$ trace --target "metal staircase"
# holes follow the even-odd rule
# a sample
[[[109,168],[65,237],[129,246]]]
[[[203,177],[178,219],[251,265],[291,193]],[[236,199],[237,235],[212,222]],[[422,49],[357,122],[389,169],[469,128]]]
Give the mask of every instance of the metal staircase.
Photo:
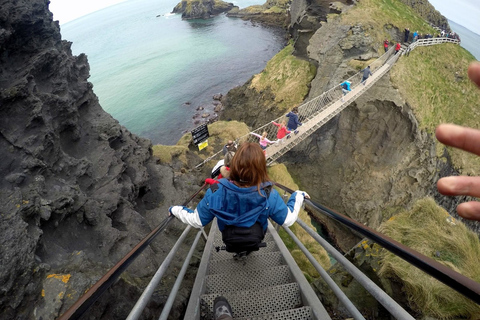
[[[265,240],[267,246],[249,255],[245,261],[233,259],[233,254],[222,250],[218,251],[214,248],[223,245],[216,222],[213,222],[198,272],[184,319],[197,319],[208,320],[213,319],[213,302],[216,297],[222,295],[227,299],[232,307],[234,319],[249,319],[253,320],[268,319],[330,319],[328,314],[280,238],[274,227],[270,222]]]

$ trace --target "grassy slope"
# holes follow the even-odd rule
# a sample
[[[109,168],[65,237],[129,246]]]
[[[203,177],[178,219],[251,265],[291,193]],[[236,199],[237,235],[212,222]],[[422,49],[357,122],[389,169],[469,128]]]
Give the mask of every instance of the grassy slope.
[[[261,73],[254,76],[251,82],[251,87],[259,92],[264,90],[270,88],[275,95],[275,102],[278,109],[285,111],[302,102],[304,98],[308,93],[309,89],[309,85],[316,73],[316,69],[314,65],[306,61],[297,58],[292,55],[294,49],[292,44],[289,44],[270,60],[265,68]]]
[[[358,2],[355,8],[342,15],[342,22],[346,24],[356,25],[360,25],[369,30],[369,34],[375,38],[378,45],[378,49],[381,54],[383,47],[382,45],[385,38],[391,38],[387,30],[393,26],[399,29],[403,35],[403,31],[407,26],[412,33],[416,30],[420,33],[424,34],[429,33],[434,34],[434,29],[431,28],[428,23],[415,13],[413,9],[399,1],[395,0],[363,0]]]
[[[480,128],[480,90],[468,79],[467,70],[469,63],[475,60],[473,56],[460,46],[452,44],[444,44],[431,47],[423,47],[417,48],[407,57],[402,57],[393,68],[391,72],[392,81],[398,88],[413,110],[421,128],[430,133],[434,132],[436,126],[442,123],[453,123],[476,128]],[[471,155],[453,148],[448,149],[454,166],[464,174],[479,174],[480,160],[477,156]],[[438,155],[442,152],[443,146],[438,143]]]
[[[442,208],[436,205],[433,199],[424,199],[417,202],[412,210],[400,214],[392,218],[381,226],[380,231],[398,241],[464,275],[480,283],[480,270],[479,266],[480,248],[480,242],[478,236],[467,228],[460,222],[455,220]],[[410,304],[414,309],[421,310],[426,315],[441,318],[458,318],[462,317],[477,319],[480,312],[480,306],[461,295],[405,261],[390,253],[386,253],[379,273],[386,277],[400,277],[406,287]],[[448,223],[447,218],[455,223],[455,224]]]

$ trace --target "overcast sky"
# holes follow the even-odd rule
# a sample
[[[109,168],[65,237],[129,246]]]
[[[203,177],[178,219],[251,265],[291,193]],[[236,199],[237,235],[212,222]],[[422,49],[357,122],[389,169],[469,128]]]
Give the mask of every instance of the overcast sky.
[[[126,1],[127,0],[51,0],[49,6],[50,10],[54,15],[54,20],[59,20],[61,25],[68,22],[85,15],[115,4]]]
[[[480,0],[429,0],[430,3],[443,15],[448,19],[453,21],[480,35]]]
[[[447,18],[473,31],[478,34],[480,34],[480,0],[429,0],[431,4]],[[50,9],[54,14],[54,19],[59,20],[61,24],[68,22],[87,14],[126,0],[51,0]]]

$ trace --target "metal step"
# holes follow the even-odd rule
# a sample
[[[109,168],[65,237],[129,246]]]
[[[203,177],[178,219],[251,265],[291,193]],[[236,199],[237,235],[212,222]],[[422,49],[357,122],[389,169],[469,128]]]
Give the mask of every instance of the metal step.
[[[255,251],[251,253],[248,257],[256,256],[261,255],[265,253],[278,251],[279,250],[275,242],[276,241],[270,241],[266,242],[267,246],[265,247],[260,248],[259,251]],[[211,260],[225,260],[231,258],[233,258],[233,253],[228,252],[224,250],[221,250],[217,252],[213,248],[211,255]]]
[[[278,312],[273,313],[254,317],[234,318],[236,320],[313,320],[312,311],[310,307],[303,307],[294,309]],[[324,319],[330,319],[329,317]]]
[[[224,296],[229,302],[232,308],[233,316],[239,318],[259,316],[302,307],[301,295],[299,287],[297,283],[291,283],[283,285],[265,288],[257,291],[250,290],[224,294]],[[213,316],[213,305],[214,299],[219,295],[215,294],[201,295],[201,306],[204,319],[211,319]]]
[[[285,284],[293,282],[288,265],[284,265],[262,270],[257,270],[244,272],[226,273],[205,276],[205,285],[206,283],[205,292],[206,294],[215,293],[219,295],[231,292],[249,290],[259,290],[263,288]]]
[[[250,254],[245,261],[240,260],[236,260],[231,256],[227,259],[211,260],[209,265],[207,274],[229,273],[233,273],[245,271],[251,271],[261,269],[267,269],[276,266],[285,265],[284,259],[279,251],[274,252],[265,252],[260,255],[254,255]]]

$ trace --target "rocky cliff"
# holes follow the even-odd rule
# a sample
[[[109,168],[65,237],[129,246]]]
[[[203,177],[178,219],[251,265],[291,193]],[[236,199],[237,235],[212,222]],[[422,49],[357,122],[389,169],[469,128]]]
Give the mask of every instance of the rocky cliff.
[[[62,41],[58,22],[54,22],[48,8],[49,0],[9,0],[0,3],[0,150],[0,208],[0,281],[2,288],[0,295],[0,319],[53,319],[68,307],[154,227],[166,214],[168,205],[186,198],[188,187],[183,188],[181,179],[175,179],[171,167],[157,165],[152,155],[150,142],[130,133],[101,108],[89,82],[89,66],[85,55],[73,56],[70,49],[71,42]],[[122,279],[118,285],[125,290],[123,297],[106,297],[97,305],[95,318],[124,318],[133,301],[130,296],[138,296],[137,288]],[[143,277],[153,273],[172,243],[166,236],[161,236],[128,271],[126,276]],[[162,298],[157,298],[154,304],[162,303]],[[121,299],[112,304],[111,299]],[[175,180],[178,191],[172,185]]]
[[[230,10],[234,7],[233,3],[229,3],[219,0],[183,0],[175,6],[172,13],[177,13],[182,14],[182,19],[208,19],[216,15],[226,12]]]

